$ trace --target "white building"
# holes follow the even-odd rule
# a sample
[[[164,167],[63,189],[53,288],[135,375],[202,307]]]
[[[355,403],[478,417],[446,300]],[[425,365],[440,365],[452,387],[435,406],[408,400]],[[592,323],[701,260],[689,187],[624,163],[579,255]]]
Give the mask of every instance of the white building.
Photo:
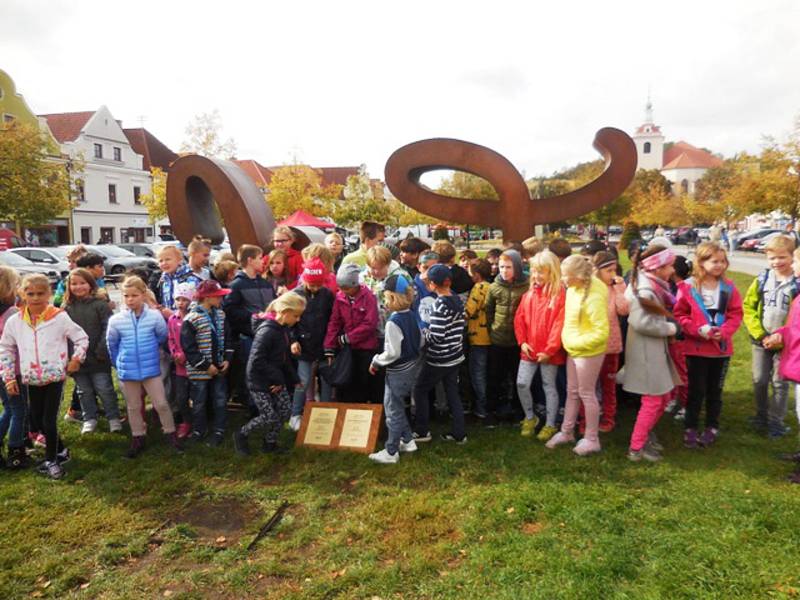
[[[84,172],[80,174],[79,197],[72,216],[73,240],[85,243],[117,243],[129,241],[153,241],[153,226],[149,223],[147,211],[138,198],[151,192],[151,178],[149,170],[144,167],[142,155],[135,152],[121,125],[104,105],[95,112],[62,113],[42,115],[65,155],[84,160]]]

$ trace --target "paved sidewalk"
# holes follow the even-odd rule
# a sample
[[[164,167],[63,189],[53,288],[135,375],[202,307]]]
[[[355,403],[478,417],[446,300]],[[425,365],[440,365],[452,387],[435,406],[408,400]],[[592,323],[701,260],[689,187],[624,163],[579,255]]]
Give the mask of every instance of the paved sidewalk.
[[[728,254],[730,265],[730,271],[734,271],[754,276],[759,273],[767,267],[767,263],[765,255],[760,253],[740,251],[736,251]],[[692,259],[694,258],[693,248],[686,246],[675,246],[675,251],[680,254]]]

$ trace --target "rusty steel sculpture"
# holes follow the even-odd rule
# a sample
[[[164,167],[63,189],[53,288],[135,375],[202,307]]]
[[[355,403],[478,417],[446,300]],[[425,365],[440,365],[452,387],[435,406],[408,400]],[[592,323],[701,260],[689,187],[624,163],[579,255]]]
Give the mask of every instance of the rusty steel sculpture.
[[[425,214],[453,222],[500,228],[506,240],[522,240],[532,235],[535,225],[555,222],[577,217],[597,209],[619,197],[633,179],[637,164],[635,144],[627,134],[615,128],[603,128],[597,132],[593,146],[605,157],[606,168],[598,178],[580,189],[550,198],[532,199],[525,181],[509,161],[489,148],[456,139],[432,139],[415,142],[396,150],[387,161],[385,175],[390,191],[403,203]],[[271,210],[253,181],[234,162],[188,154],[176,160],[170,169],[167,184],[167,209],[174,233],[185,245],[198,233],[218,244],[223,241],[224,233],[214,203],[218,206],[234,251],[245,242],[268,249],[275,223]],[[435,193],[421,184],[420,179],[425,172],[452,168],[485,178],[496,189],[499,200],[454,198]]]
[[[533,200],[524,179],[507,159],[490,149],[476,144],[454,139],[432,139],[415,142],[402,147],[392,154],[386,164],[385,175],[387,185],[396,198],[417,211],[447,221],[502,229],[505,240],[522,240],[532,235],[536,224],[551,223],[577,217],[597,209],[619,197],[633,179],[637,164],[637,155],[634,142],[623,131],[613,128],[603,128],[597,132],[593,145],[606,160],[605,170],[598,178],[580,189],[558,196]],[[500,200],[455,198],[435,193],[420,183],[421,176],[428,172],[442,169],[460,170],[484,178],[494,187]]]

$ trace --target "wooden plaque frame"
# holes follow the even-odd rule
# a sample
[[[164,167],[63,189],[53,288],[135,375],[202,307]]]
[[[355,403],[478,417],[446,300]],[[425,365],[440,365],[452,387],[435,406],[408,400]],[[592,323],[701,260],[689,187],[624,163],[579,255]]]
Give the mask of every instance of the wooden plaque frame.
[[[383,404],[365,404],[314,402],[310,402],[305,405],[302,422],[295,441],[297,447],[305,446],[320,450],[344,450],[362,453],[372,453],[375,449],[383,420]],[[367,437],[366,446],[342,444],[342,435],[348,415],[348,411],[368,411],[372,413],[369,423],[369,432]],[[326,413],[331,410],[337,411],[329,443],[325,444],[309,442],[305,441],[309,431],[309,427],[314,417],[316,417],[315,412],[320,410]],[[351,419],[357,415],[351,415]]]

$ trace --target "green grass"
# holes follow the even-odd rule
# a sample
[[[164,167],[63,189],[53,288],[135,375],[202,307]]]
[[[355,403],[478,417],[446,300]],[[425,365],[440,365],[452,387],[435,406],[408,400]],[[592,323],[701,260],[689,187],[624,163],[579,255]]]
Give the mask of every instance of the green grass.
[[[796,437],[773,443],[749,431],[744,420],[752,411],[748,342],[740,331],[724,397],[721,438],[715,448],[695,453],[681,448],[681,428],[669,417],[656,429],[667,448],[660,464],[629,463],[625,456],[635,408],[622,406],[620,427],[603,438],[603,453],[583,460],[568,450],[549,451],[510,428],[488,431],[470,427],[468,446],[429,444],[394,467],[371,465],[364,455],[298,450],[285,457],[236,458],[228,440],[224,449],[194,448],[176,457],[152,429],[146,453],[134,462],[121,458],[128,440],[107,433],[81,438],[76,425],[61,428],[74,456],[65,481],[53,483],[34,473],[0,473],[0,510],[4,518],[0,543],[0,588],[3,598],[41,597],[64,598],[557,598],[786,598],[800,595],[800,490],[784,481],[790,467],[774,459],[779,452],[795,450]],[[282,523],[249,554],[245,547],[283,499],[292,503]],[[735,277],[741,290],[749,278]]]

